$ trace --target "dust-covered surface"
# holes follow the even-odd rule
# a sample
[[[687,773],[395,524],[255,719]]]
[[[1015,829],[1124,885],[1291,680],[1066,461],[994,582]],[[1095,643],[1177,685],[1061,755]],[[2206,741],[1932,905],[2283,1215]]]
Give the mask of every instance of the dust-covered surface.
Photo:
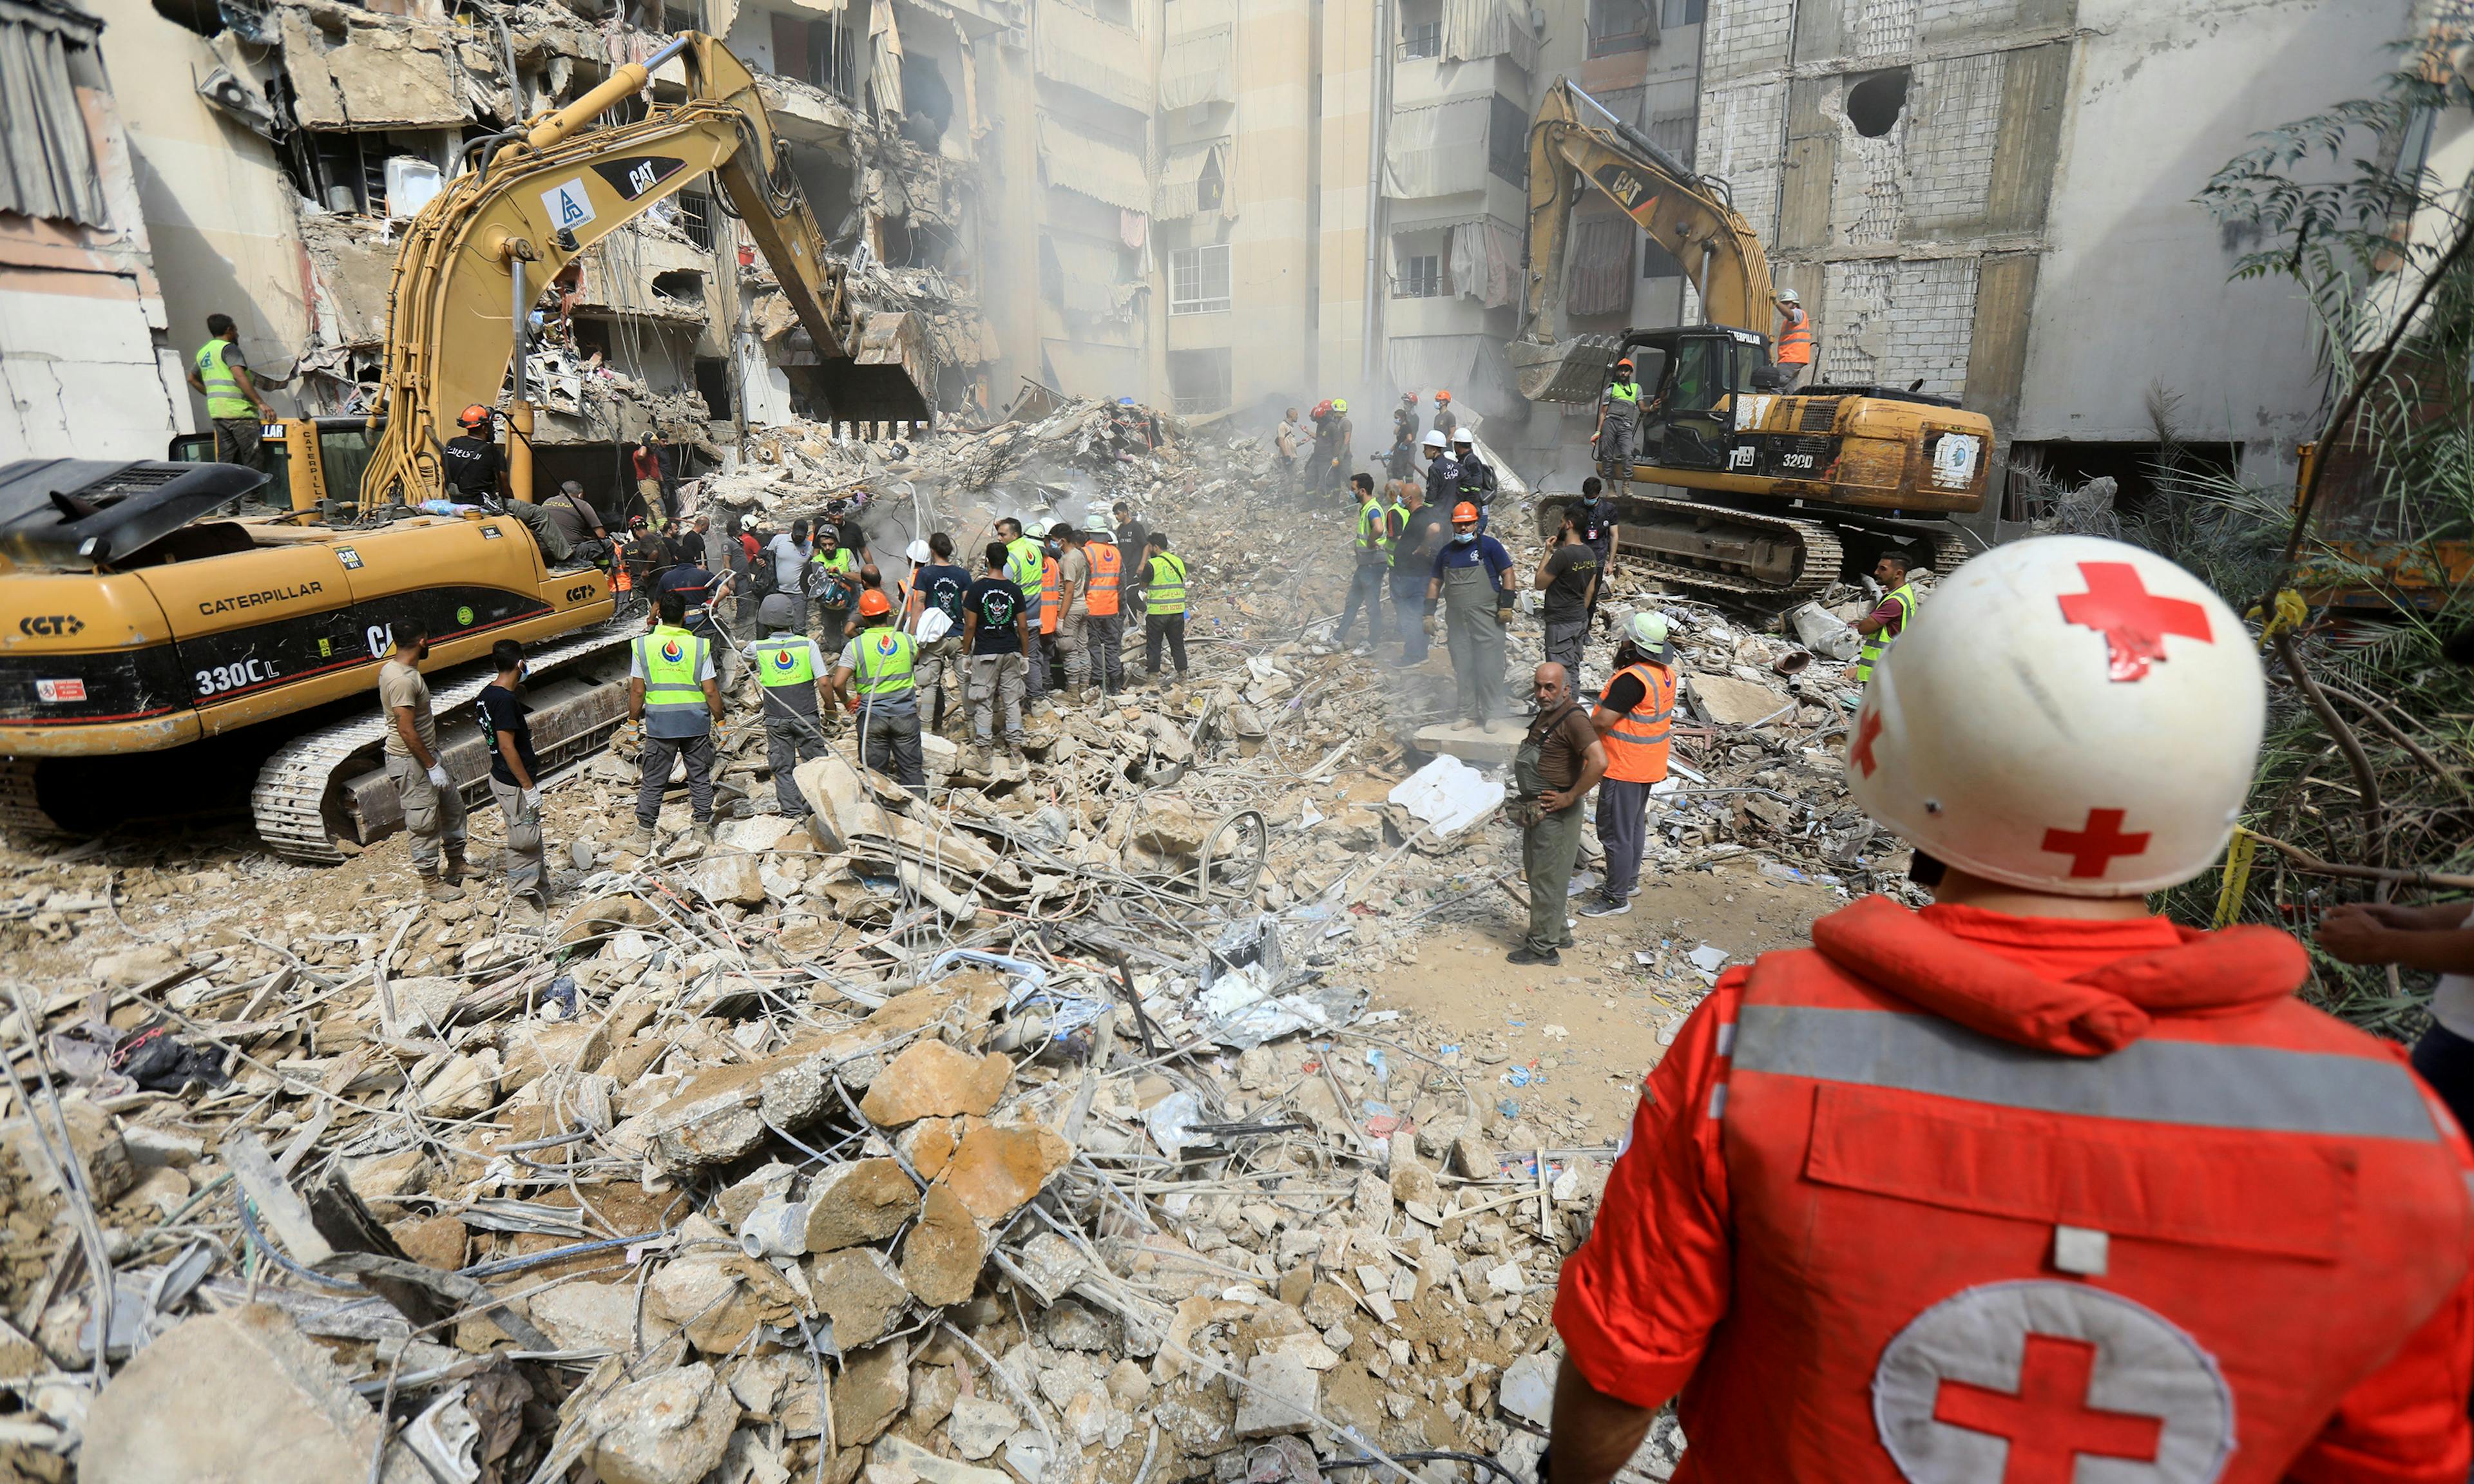
[[[1561,967],[1506,966],[1525,915],[1516,833],[1493,808],[1444,832],[1391,796],[1434,761],[1407,740],[1451,707],[1447,664],[1402,671],[1325,641],[1349,576],[1348,511],[1279,490],[1261,448],[1086,402],[973,435],[941,435],[837,474],[791,444],[762,473],[699,492],[787,520],[850,481],[908,482],[911,516],[967,529],[997,511],[1093,519],[1088,505],[1124,497],[1191,562],[1193,677],[1035,711],[1021,764],[933,740],[924,801],[831,756],[798,778],[825,829],[743,806],[708,851],[690,837],[680,790],[650,857],[622,851],[637,780],[631,762],[598,757],[550,786],[546,815],[558,902],[541,919],[489,879],[497,819],[477,811],[467,901],[422,900],[400,837],[327,871],[277,862],[231,826],[83,843],[11,841],[3,863],[11,1082],[0,1159],[1,1445],[26,1477],[135,1478],[165,1457],[199,1474],[247,1463],[270,1427],[398,1477],[871,1480],[875,1484],[1313,1478],[1319,1457],[1470,1479],[1469,1465],[1386,1459],[1453,1449],[1531,1472],[1553,1364],[1548,1315],[1559,1260],[1582,1239],[1641,1079],[1724,962],[1797,942],[1809,919],[1901,864],[1844,798],[1838,666],[1772,671],[1796,641],[1683,599],[1616,591],[1670,612],[1698,687],[1675,757],[1700,780],[1660,799],[1644,889],[1627,917],[1583,920]],[[761,732],[737,696],[724,798],[770,801]],[[1537,660],[1536,620],[1514,623],[1513,675]],[[1666,1428],[1638,1463],[1662,1475],[1677,1445]],[[1525,515],[1498,513],[1525,571]]]

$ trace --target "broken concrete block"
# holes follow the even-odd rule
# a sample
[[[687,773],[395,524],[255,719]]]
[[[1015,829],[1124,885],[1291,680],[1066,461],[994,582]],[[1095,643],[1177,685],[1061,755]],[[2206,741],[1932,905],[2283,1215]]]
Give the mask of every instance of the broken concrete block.
[[[833,1323],[835,1342],[845,1349],[874,1342],[885,1334],[910,1296],[891,1258],[873,1248],[848,1248],[815,1257],[809,1265],[810,1287]]]
[[[99,982],[114,988],[135,987],[161,977],[180,967],[182,961],[170,948],[158,945],[147,945],[97,956],[88,963],[88,971]]]
[[[1467,1180],[1492,1180],[1500,1175],[1499,1161],[1493,1150],[1481,1138],[1472,1135],[1462,1135],[1452,1139],[1448,1153],[1448,1166],[1454,1174]]]
[[[938,1041],[922,1039],[894,1058],[873,1081],[860,1111],[879,1126],[897,1126],[930,1116],[984,1115],[994,1108],[1011,1074],[1011,1063],[1000,1053],[979,1058]]]
[[[762,906],[767,898],[762,876],[763,857],[752,853],[727,852],[709,855],[699,863],[693,874],[694,886],[707,899],[718,903],[733,903],[744,906]]]
[[[510,1094],[549,1071],[583,1073],[596,1071],[609,1057],[611,1042],[607,1022],[597,1019],[587,1021],[528,1022],[510,1031],[502,1049],[501,1089]]]
[[[1048,1308],[1043,1317],[1043,1326],[1049,1345],[1059,1350],[1097,1352],[1111,1351],[1117,1343],[1116,1328],[1110,1321],[1079,1304],[1069,1301],[1058,1303]]]
[[[129,1190],[137,1177],[114,1115],[82,1096],[61,1100],[59,1109],[68,1131],[72,1151],[81,1163],[96,1203],[106,1205]],[[0,1125],[0,1137],[36,1189],[53,1194],[58,1190],[43,1151],[57,1148],[58,1134],[47,1107],[41,1115],[42,1139],[36,1139],[36,1127],[23,1116]]]
[[[990,1223],[1011,1213],[1038,1194],[1045,1182],[1071,1161],[1072,1148],[1063,1138],[1045,1127],[982,1125],[966,1133],[944,1176],[944,1184],[954,1191],[975,1218]]]
[[[1726,727],[1751,727],[1794,714],[1795,699],[1761,684],[1723,677],[1693,673],[1686,682],[1689,692],[1715,722]]]
[[[1105,1385],[1111,1397],[1121,1404],[1130,1409],[1142,1407],[1152,1393],[1152,1382],[1149,1373],[1134,1360],[1128,1358],[1119,1360],[1107,1375]]]
[[[832,1386],[833,1420],[837,1440],[844,1446],[862,1446],[880,1437],[909,1403],[910,1372],[907,1345],[901,1340],[848,1353],[841,1373]]]
[[[782,815],[758,815],[747,818],[724,822],[716,827],[716,844],[725,850],[761,852],[772,850],[797,827],[795,821]]]
[[[1258,1354],[1248,1362],[1246,1376],[1248,1384],[1240,1398],[1233,1431],[1237,1438],[1248,1439],[1304,1432],[1314,1425],[1312,1414],[1320,1409],[1319,1376],[1302,1356],[1293,1352]]]
[[[920,1208],[921,1192],[896,1161],[888,1158],[855,1161],[833,1167],[811,1185],[806,1200],[805,1252],[827,1253],[892,1236]]]
[[[1394,1198],[1404,1206],[1415,1205],[1438,1209],[1443,1204],[1441,1186],[1435,1171],[1416,1156],[1414,1137],[1396,1134],[1392,1140],[1389,1187]]]
[[[1013,1476],[999,1470],[980,1468],[943,1458],[901,1437],[889,1435],[879,1440],[871,1450],[878,1464],[910,1472],[927,1484],[1015,1484]]]
[[[450,1059],[420,1088],[420,1107],[425,1115],[437,1117],[473,1117],[488,1112],[498,1103],[499,1057],[496,1049],[488,1048]]]
[[[1143,802],[1128,837],[1131,844],[1162,855],[1198,856],[1218,821],[1216,816],[1207,815],[1179,800],[1147,798]]]
[[[651,1156],[659,1168],[673,1172],[731,1161],[756,1149],[768,1136],[767,1124],[794,1131],[822,1113],[830,1091],[832,1059],[820,1054],[792,1052],[759,1063],[710,1067],[696,1075],[681,1091],[648,1115],[645,1127]]]
[[[948,1165],[958,1142],[952,1120],[934,1118],[915,1122],[895,1138],[895,1147],[923,1180],[935,1181]]]
[[[594,1438],[585,1458],[604,1484],[695,1484],[722,1461],[740,1413],[738,1400],[709,1364],[697,1363],[656,1373],[608,1393],[593,1409],[590,1420]]]
[[[929,778],[939,779],[949,777],[959,768],[960,749],[957,743],[932,732],[923,730],[919,738],[923,772]]]
[[[596,898],[572,909],[561,937],[562,945],[570,945],[625,928],[650,926],[658,920],[652,907],[632,895],[620,894]]]
[[[1498,1387],[1498,1400],[1505,1410],[1541,1426],[1551,1424],[1557,1363],[1552,1353],[1537,1352],[1521,1355],[1505,1370]]]
[[[146,1348],[95,1398],[88,1411],[78,1476],[91,1484],[160,1484],[170,1480],[246,1479],[253,1484],[322,1484],[369,1478],[379,1428],[375,1414],[322,1347],[303,1336],[280,1307],[254,1304],[184,1321]],[[425,1484],[429,1475],[407,1448],[392,1449],[382,1478],[385,1484]]]
[[[1465,723],[1434,724],[1419,728],[1414,736],[1415,747],[1423,752],[1450,755],[1471,765],[1497,766],[1510,764],[1525,737],[1525,720],[1512,717],[1495,717],[1489,728]]]
[[[985,1239],[968,1209],[948,1185],[933,1185],[924,1201],[921,1216],[904,1242],[900,1278],[910,1292],[923,1304],[935,1307],[961,1303],[971,1296],[986,1255]]]
[[[1000,1402],[981,1397],[963,1397],[957,1400],[947,1424],[947,1434],[959,1457],[976,1462],[992,1456],[1022,1424],[1011,1408]]]
[[[553,1340],[560,1350],[607,1351],[621,1354],[632,1353],[637,1344],[637,1293],[633,1284],[605,1283],[577,1280],[551,1285],[526,1299],[525,1307],[533,1323]]]
[[[764,1304],[728,1265],[737,1255],[693,1254],[664,1264],[647,1282],[645,1304],[648,1316],[661,1322],[663,1334],[684,1326],[687,1337],[698,1350],[715,1354],[732,1353],[763,1319]]]

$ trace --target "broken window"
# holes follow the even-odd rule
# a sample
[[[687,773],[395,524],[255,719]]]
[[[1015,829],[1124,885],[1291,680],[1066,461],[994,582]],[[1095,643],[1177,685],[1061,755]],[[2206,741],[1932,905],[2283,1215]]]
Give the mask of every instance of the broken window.
[[[693,387],[705,402],[710,416],[716,419],[728,419],[734,417],[729,362],[719,358],[697,358],[692,365]]]
[[[1220,244],[1176,251],[1171,254],[1171,315],[1182,315],[1225,312],[1231,308],[1231,258],[1229,245]]]
[[[1689,25],[1701,24],[1706,18],[1707,0],[1663,0],[1661,15],[1661,27],[1669,29]]]
[[[702,273],[689,270],[673,270],[655,274],[651,281],[652,290],[658,296],[677,302],[702,307],[704,300],[704,276]]]
[[[1529,115],[1526,108],[1498,93],[1492,96],[1489,133],[1489,167],[1492,174],[1516,186],[1525,186],[1527,181]]]
[[[712,197],[702,192],[682,191],[674,199],[677,204],[680,225],[691,241],[700,248],[710,251],[715,246],[715,206]]]
[[[1438,58],[1442,49],[1442,0],[1404,0],[1401,10],[1402,34],[1399,54],[1400,60]]]
[[[1589,0],[1588,55],[1592,58],[1646,50],[1658,43],[1657,20],[1649,0]]]
[[[1845,112],[1850,123],[1861,136],[1878,138],[1886,135],[1896,125],[1905,105],[1910,76],[1909,69],[1903,67],[1865,75],[1851,81],[1846,96]]]
[[[1168,369],[1175,412],[1182,417],[1225,411],[1233,401],[1232,351],[1227,347],[1169,352]]]
[[[905,53],[901,62],[904,106],[901,128],[902,135],[926,150],[937,150],[955,113],[954,96],[937,62],[931,57],[914,53]]]
[[[198,35],[210,38],[225,29],[216,0],[154,0],[154,8],[158,14]]]
[[[857,101],[860,42],[850,27],[832,21],[809,21],[777,13],[769,16],[773,37],[774,69],[778,74],[801,80],[847,101]]]
[[[664,6],[662,12],[663,29],[667,34],[675,35],[699,30],[697,12],[693,6],[682,7]]]

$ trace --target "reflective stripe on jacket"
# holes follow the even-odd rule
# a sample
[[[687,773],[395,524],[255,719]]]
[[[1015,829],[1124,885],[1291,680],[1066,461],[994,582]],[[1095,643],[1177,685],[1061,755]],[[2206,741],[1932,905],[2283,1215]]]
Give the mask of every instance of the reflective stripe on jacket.
[[[1622,714],[1612,730],[1603,734],[1608,759],[1606,777],[1622,782],[1654,783],[1667,778],[1672,730],[1672,717],[1677,682],[1673,669],[1644,661],[1625,667],[1618,675],[1632,675],[1641,682],[1645,694],[1637,708]],[[1593,717],[1609,714],[1603,702],[1593,710]]]
[[[1059,564],[1055,558],[1043,556],[1042,575],[1039,586],[1039,631],[1043,634],[1055,634],[1057,630],[1062,609],[1062,584]]]
[[[644,705],[646,711],[705,711],[708,706],[699,676],[703,668],[709,641],[685,630],[662,626],[633,641],[636,655],[643,672]]]
[[[1180,559],[1169,553],[1163,553],[1149,562],[1151,579],[1147,592],[1147,610],[1152,615],[1182,614],[1186,610],[1186,567]]]
[[[1904,583],[1887,596],[1898,605],[1901,611],[1896,634],[1885,631],[1862,638],[1854,676],[1858,685],[1868,682],[1874,665],[1914,620],[1918,601],[1910,584]]]
[[[1088,561],[1090,573],[1086,593],[1086,611],[1094,615],[1113,615],[1120,611],[1120,588],[1123,572],[1122,555],[1114,545],[1104,541],[1094,540],[1085,543],[1083,550]]]
[[[1789,313],[1787,323],[1776,342],[1775,358],[1779,364],[1807,365],[1813,360],[1815,341],[1808,315],[1799,309]]]
[[[1039,542],[1026,536],[1007,542],[1007,573],[1020,590],[1027,603],[1035,598],[1041,586],[1043,554]]]
[[[233,343],[218,337],[210,340],[196,352],[194,365],[204,386],[209,419],[234,419],[255,417],[255,407],[247,397],[226,357]]]
[[[857,693],[863,697],[888,697],[912,692],[917,642],[909,634],[888,624],[864,630],[855,640],[855,673]]]

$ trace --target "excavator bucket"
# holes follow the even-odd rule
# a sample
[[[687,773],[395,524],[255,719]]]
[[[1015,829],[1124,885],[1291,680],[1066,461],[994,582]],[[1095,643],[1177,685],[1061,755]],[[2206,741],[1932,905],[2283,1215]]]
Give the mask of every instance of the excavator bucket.
[[[859,345],[850,360],[827,360],[816,369],[836,418],[863,421],[926,419],[934,373],[924,347],[918,320],[910,313],[879,311],[865,314]]]
[[[1583,335],[1551,346],[1516,341],[1507,350],[1522,396],[1530,400],[1584,405],[1595,404],[1608,383],[1611,370],[1619,353],[1619,338],[1606,335]]]

